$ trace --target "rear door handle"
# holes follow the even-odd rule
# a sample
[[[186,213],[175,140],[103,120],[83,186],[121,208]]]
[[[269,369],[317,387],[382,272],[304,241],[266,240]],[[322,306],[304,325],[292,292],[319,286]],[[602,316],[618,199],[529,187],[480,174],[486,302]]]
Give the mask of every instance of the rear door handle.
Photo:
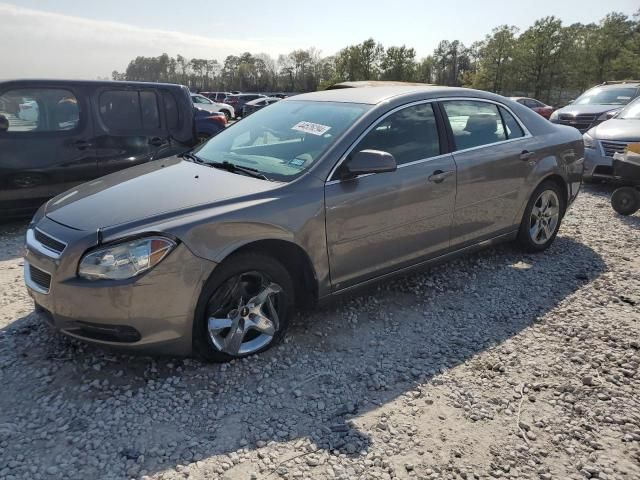
[[[78,141],[74,142],[75,147],[79,149],[80,150],[84,150],[93,147],[93,145],[91,142],[84,140],[76,140]]]
[[[160,137],[153,137],[149,140],[149,144],[155,146],[161,146],[166,144],[167,142],[168,144],[167,140]]]
[[[428,181],[435,183],[439,183],[443,182],[446,178],[454,174],[454,171],[448,171],[436,170],[432,175],[428,177]]]
[[[525,150],[523,151],[522,151],[520,155],[520,159],[524,161],[530,160],[535,154],[535,152]]]

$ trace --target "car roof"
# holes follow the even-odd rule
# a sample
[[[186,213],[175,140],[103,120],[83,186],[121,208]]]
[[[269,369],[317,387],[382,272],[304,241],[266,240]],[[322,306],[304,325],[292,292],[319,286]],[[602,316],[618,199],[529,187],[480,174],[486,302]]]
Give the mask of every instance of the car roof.
[[[154,88],[160,87],[167,88],[180,89],[187,88],[182,85],[169,83],[146,82],[126,81],[100,80],[82,80],[60,79],[49,79],[41,78],[35,79],[26,78],[22,79],[15,79],[0,81],[0,86],[9,86],[13,84],[28,83],[32,85],[49,85],[53,84],[60,85],[88,85],[114,87],[117,86],[149,87]]]
[[[605,82],[601,84],[595,86],[592,88],[601,88],[606,89],[623,88],[627,87],[636,88],[640,88],[640,81],[622,81],[618,82]]]
[[[410,100],[436,98],[440,96],[455,97],[468,97],[483,98],[493,100],[504,99],[504,97],[484,91],[455,87],[412,85],[406,85],[399,86],[383,86],[372,88],[367,87],[334,89],[297,95],[291,98],[284,99],[283,101],[315,101],[368,104],[375,105],[399,97],[405,97]]]

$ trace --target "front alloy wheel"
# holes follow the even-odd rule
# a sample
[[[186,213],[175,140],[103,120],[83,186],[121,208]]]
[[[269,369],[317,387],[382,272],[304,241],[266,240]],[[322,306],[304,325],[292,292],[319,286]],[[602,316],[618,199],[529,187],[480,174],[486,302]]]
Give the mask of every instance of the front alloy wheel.
[[[294,288],[290,275],[284,266],[275,259],[261,254],[248,253],[233,256],[218,266],[203,288],[194,319],[194,348],[201,356],[210,361],[222,362],[251,355],[263,351],[277,343],[284,335],[294,302]]]
[[[277,284],[269,281],[263,273],[257,272],[246,272],[231,278],[217,290],[211,298],[209,303],[207,324],[210,341],[217,350],[233,357],[249,355],[263,349],[272,342],[275,334],[279,330],[278,295],[282,292],[282,288]]]

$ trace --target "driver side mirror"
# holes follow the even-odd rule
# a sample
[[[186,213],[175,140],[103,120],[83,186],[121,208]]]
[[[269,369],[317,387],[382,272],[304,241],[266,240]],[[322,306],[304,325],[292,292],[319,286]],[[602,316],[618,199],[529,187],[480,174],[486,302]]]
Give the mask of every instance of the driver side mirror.
[[[7,117],[3,115],[0,114],[0,134],[7,132],[9,128],[9,122]]]
[[[344,180],[352,179],[360,175],[390,172],[397,170],[397,163],[393,155],[384,151],[366,149],[356,153],[345,161],[340,170],[340,177]]]

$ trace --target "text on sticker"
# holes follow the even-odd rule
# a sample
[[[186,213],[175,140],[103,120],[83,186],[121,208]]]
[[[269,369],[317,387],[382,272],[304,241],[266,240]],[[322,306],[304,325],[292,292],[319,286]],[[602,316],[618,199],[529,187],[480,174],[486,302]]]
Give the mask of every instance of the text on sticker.
[[[314,123],[310,122],[302,121],[292,127],[292,130],[294,130],[318,136],[322,136],[332,128],[329,126]]]

